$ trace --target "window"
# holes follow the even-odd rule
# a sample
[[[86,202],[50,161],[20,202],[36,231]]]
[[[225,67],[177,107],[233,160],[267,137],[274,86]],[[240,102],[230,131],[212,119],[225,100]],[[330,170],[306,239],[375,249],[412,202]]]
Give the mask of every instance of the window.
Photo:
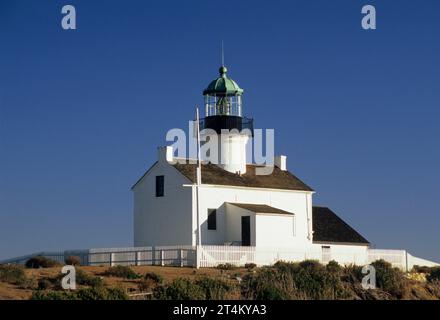
[[[329,246],[322,246],[322,263],[327,263],[331,261],[331,247]]]
[[[164,195],[164,176],[156,176],[156,197],[163,197]]]
[[[216,209],[208,209],[208,230],[216,230]]]

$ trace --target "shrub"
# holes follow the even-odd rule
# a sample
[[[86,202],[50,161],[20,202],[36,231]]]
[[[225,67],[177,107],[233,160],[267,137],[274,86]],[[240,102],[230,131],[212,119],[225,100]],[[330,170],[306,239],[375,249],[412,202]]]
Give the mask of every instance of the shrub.
[[[176,278],[169,285],[165,286],[159,286],[154,290],[153,295],[154,298],[162,300],[204,300],[206,297],[204,291],[201,287],[194,283],[190,280],[186,278]]]
[[[138,287],[138,289],[142,292],[149,292],[155,287],[155,283],[152,280],[148,279],[143,279],[139,282]]]
[[[149,272],[151,273],[146,273],[144,277],[145,280],[149,280],[156,284],[160,284],[163,283],[163,277],[160,275],[153,272]]]
[[[255,274],[245,276],[241,284],[242,294],[245,299],[270,300],[282,300],[292,298],[294,295],[292,291],[293,287],[293,282],[289,273],[273,268],[266,267],[261,269]]]
[[[52,287],[52,283],[49,280],[45,279],[40,279],[38,282],[38,290],[46,290]]]
[[[38,290],[33,293],[30,299],[33,300],[127,300],[130,298],[122,288],[115,288],[95,287],[92,288],[87,288],[81,289],[77,291],[44,291]]]
[[[217,265],[217,267],[215,268],[222,270],[232,270],[237,268],[238,267],[234,265],[229,263],[224,263],[226,264],[221,264]]]
[[[234,286],[225,281],[219,279],[215,279],[206,277],[203,277],[196,280],[195,283],[197,285],[204,291],[205,299],[210,300],[223,300],[227,298],[226,295],[235,288]]]
[[[260,300],[287,300],[290,298],[289,294],[285,291],[275,286],[271,285],[264,287],[258,294],[257,299]]]
[[[80,257],[76,256],[70,256],[65,259],[66,266],[67,265],[77,266],[81,265],[81,261]]]
[[[149,273],[148,272],[140,282],[138,286],[139,290],[143,292],[147,292],[150,291],[157,286],[163,283],[163,277],[153,272]]]
[[[116,277],[128,279],[138,279],[142,276],[133,271],[130,267],[126,266],[115,266],[107,269],[104,273],[104,275],[112,277]]]
[[[77,300],[76,294],[72,292],[66,291],[51,291],[47,292],[39,290],[33,292],[32,297],[31,295],[30,300]]]
[[[360,266],[355,265],[351,264],[352,265],[345,266],[342,270],[342,280],[351,284],[357,284],[361,282],[364,276],[362,272],[362,267]]]
[[[403,296],[405,288],[405,281],[403,273],[397,268],[393,268],[391,264],[383,260],[378,260],[370,264],[375,268],[376,272],[376,284],[377,288],[387,292],[396,297],[400,298]]]
[[[430,267],[424,266],[414,265],[411,271],[413,273],[430,273],[430,272],[432,268]]]
[[[433,295],[438,299],[440,299],[440,281],[437,280],[437,281],[430,282],[426,284],[426,287],[428,291],[429,292]]]
[[[432,267],[430,271],[428,277],[427,275],[427,279],[429,282],[433,282],[440,281],[440,267]]]
[[[107,299],[105,300],[128,300],[130,299],[126,292],[123,288],[117,287],[113,287],[115,288],[107,288]]]
[[[0,265],[0,281],[7,282],[13,284],[20,285],[24,284],[27,280],[27,279],[26,275],[22,266],[16,265]]]
[[[323,265],[316,261],[307,260],[300,263],[296,271],[292,274],[295,286],[298,291],[310,299],[333,299],[346,298],[347,294],[341,281],[339,276],[329,272]]]
[[[124,289],[120,288],[115,288],[95,287],[90,287],[92,288],[79,289],[76,295],[78,300],[130,300]]]
[[[348,298],[351,294],[341,280],[339,275],[330,272],[322,265],[318,261],[308,260],[299,263],[277,262],[273,267],[260,269],[255,275],[248,275],[242,285],[242,291],[246,298],[265,299],[339,299]]]
[[[60,263],[52,259],[46,257],[40,256],[35,256],[37,257],[33,257],[26,261],[25,266],[28,268],[49,268],[58,266],[62,265]]]
[[[249,270],[251,270],[257,267],[258,266],[254,263],[246,263],[244,267]]]
[[[337,261],[333,260],[331,260],[326,266],[326,270],[331,273],[335,274],[339,274],[341,273],[343,268],[341,267]]]
[[[103,279],[99,277],[93,276],[88,275],[87,273],[80,269],[79,268],[76,272],[76,283],[79,285],[89,286],[93,287],[102,286],[103,284]]]

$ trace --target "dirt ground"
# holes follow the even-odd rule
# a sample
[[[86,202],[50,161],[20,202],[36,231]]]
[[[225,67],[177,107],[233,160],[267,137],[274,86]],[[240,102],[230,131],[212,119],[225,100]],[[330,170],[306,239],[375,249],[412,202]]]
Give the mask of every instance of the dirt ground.
[[[185,267],[172,267],[150,266],[134,266],[130,269],[141,275],[145,275],[146,273],[153,272],[163,277],[165,282],[169,282],[178,277],[183,277],[193,279],[202,276],[207,276],[215,278],[231,279],[234,280],[237,276],[241,276],[248,272],[245,268],[230,270],[222,270],[211,268],[198,269]],[[140,281],[139,279],[131,280],[121,278],[101,276],[109,267],[90,267],[82,266],[76,268],[82,270],[91,275],[102,277],[106,285],[112,287],[121,287],[126,289],[129,294],[135,294],[139,292],[138,286]],[[33,291],[29,289],[25,289],[19,286],[3,282],[0,282],[0,300],[21,300],[30,298]],[[61,274],[61,267],[41,269],[25,269],[26,275],[37,282],[41,279],[53,279]]]

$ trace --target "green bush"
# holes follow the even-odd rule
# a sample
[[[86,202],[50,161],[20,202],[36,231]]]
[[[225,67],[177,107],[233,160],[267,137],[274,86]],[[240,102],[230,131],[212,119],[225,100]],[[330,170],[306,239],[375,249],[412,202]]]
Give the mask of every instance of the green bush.
[[[244,267],[249,270],[256,268],[258,266],[254,263],[246,263]]]
[[[202,277],[192,281],[186,278],[176,278],[169,284],[155,287],[153,291],[153,296],[155,299],[166,300],[222,300],[230,298],[229,294],[235,289],[235,286],[223,280],[206,277]]]
[[[46,257],[40,256],[35,256],[37,257],[33,257],[26,261],[25,266],[28,268],[49,268],[58,266],[62,265],[60,263],[52,259]]]
[[[23,267],[18,265],[0,265],[0,281],[9,283],[17,285],[21,285],[25,283],[27,280],[27,278]]]
[[[91,287],[93,288],[87,288],[81,289],[77,291],[46,291],[38,290],[34,292],[31,297],[31,300],[127,300],[130,298],[122,288],[119,288]]]
[[[138,285],[138,289],[142,292],[150,292],[156,285],[152,280],[148,279],[141,279],[141,280]]]
[[[40,290],[38,290],[33,292],[32,297],[31,295],[30,300],[77,300],[77,297],[75,293],[67,291],[51,291],[47,292]]]
[[[436,282],[440,281],[440,267],[432,267],[427,277],[427,280],[430,282]]]
[[[160,284],[163,283],[163,277],[160,275],[153,272],[148,272],[150,273],[146,273],[144,277],[145,280],[149,280],[156,284]]]
[[[65,259],[66,266],[67,265],[77,266],[81,265],[81,261],[80,257],[76,256],[70,256]]]
[[[342,271],[342,280],[350,284],[360,284],[364,275],[362,272],[362,267],[360,266],[355,265],[351,264],[352,265],[345,266]]]
[[[331,273],[336,274],[341,274],[341,273],[343,269],[339,264],[339,263],[334,260],[331,260],[326,266],[326,270]]]
[[[438,299],[440,299],[440,282],[438,279],[437,281],[429,282],[426,285],[426,289],[427,287],[428,292],[435,296]]]
[[[221,264],[217,265],[217,267],[215,268],[222,270],[233,270],[237,268],[238,267],[234,265],[229,263],[224,263],[226,264]]]
[[[269,285],[265,287],[258,293],[258,294],[256,298],[258,300],[288,300],[291,298],[289,294],[285,291],[280,288],[273,285]]]
[[[339,275],[329,271],[317,261],[307,260],[300,263],[277,262],[273,267],[260,269],[256,274],[247,276],[242,284],[242,291],[246,298],[252,299],[342,299],[347,298],[351,295],[347,290]]]
[[[126,266],[115,266],[107,269],[104,273],[105,276],[116,277],[128,279],[138,279],[142,277],[142,276],[133,271],[130,267]]]
[[[196,280],[195,283],[197,285],[204,291],[205,299],[208,300],[223,300],[227,298],[226,295],[234,289],[234,286],[227,282],[219,279],[210,278],[206,277],[203,277]]]
[[[414,265],[411,271],[411,272],[416,273],[426,273],[426,274],[430,273],[431,269],[431,267],[424,266]]]
[[[268,300],[285,300],[291,298],[295,295],[292,291],[294,286],[290,274],[284,270],[278,270],[274,267],[266,267],[261,269],[255,274],[245,276],[241,284],[242,294],[245,299]],[[280,265],[277,266],[284,267]]]
[[[82,300],[129,300],[129,298],[125,291],[121,288],[116,288],[94,287],[90,287],[92,288],[81,289],[76,293],[77,299]]]
[[[153,298],[161,300],[202,300],[206,299],[204,291],[201,287],[194,283],[190,280],[186,278],[175,278],[169,285],[156,287],[153,293]]]
[[[46,279],[40,279],[38,282],[38,290],[46,290],[50,288],[52,288],[52,282]]]
[[[88,275],[87,273],[80,269],[79,268],[76,272],[76,283],[79,285],[89,286],[93,287],[102,286],[104,282],[102,278],[94,276]]]
[[[162,276],[153,272],[152,272],[145,274],[144,278],[139,282],[138,287],[140,291],[145,292],[149,292],[154,288],[163,283],[163,281],[164,281]]]
[[[398,298],[402,298],[404,294],[405,288],[405,279],[402,271],[397,268],[395,268],[389,263],[383,260],[378,260],[370,264],[375,268],[376,274],[376,287]]]

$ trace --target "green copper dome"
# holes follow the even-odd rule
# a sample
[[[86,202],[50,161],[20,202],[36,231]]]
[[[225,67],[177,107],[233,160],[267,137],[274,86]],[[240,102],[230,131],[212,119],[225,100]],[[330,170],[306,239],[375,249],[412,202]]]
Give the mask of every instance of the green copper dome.
[[[222,96],[237,95],[235,94],[242,95],[244,90],[240,88],[236,82],[231,79],[227,77],[226,72],[227,74],[227,68],[223,66],[219,68],[220,77],[212,81],[208,86],[203,92],[203,95],[211,95]]]

